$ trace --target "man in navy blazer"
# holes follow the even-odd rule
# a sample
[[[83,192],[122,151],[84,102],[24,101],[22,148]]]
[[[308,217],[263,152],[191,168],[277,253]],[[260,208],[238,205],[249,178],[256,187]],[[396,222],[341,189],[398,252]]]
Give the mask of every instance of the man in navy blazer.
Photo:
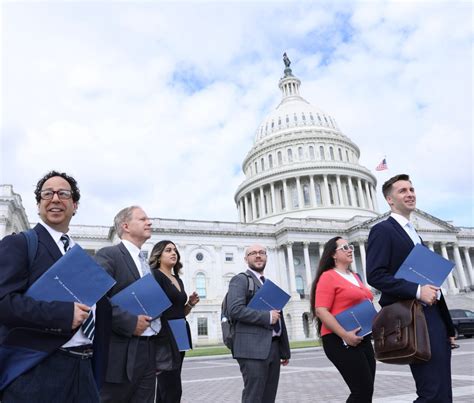
[[[105,363],[100,360],[106,358],[111,309],[105,298],[92,307],[74,302],[51,302],[37,301],[24,295],[25,291],[63,255],[75,243],[68,233],[70,221],[78,206],[80,195],[76,180],[67,174],[51,171],[38,181],[35,192],[40,220],[34,228],[38,239],[36,254],[30,266],[26,236],[22,234],[7,236],[0,243],[0,348],[3,353],[27,350],[32,354],[42,358],[33,367],[23,369],[21,374],[7,384],[3,391],[3,403],[16,402],[99,402],[98,385],[105,369]],[[95,336],[86,336],[81,327],[82,323],[89,317],[91,310],[95,324]],[[0,365],[3,379],[7,377],[4,360]],[[20,362],[13,353],[12,361]],[[97,371],[94,376],[93,365]]]
[[[451,346],[454,342],[454,329],[445,300],[439,288],[431,285],[421,285],[402,279],[396,279],[394,275],[416,244],[422,242],[410,221],[410,214],[416,209],[416,197],[414,188],[408,175],[402,174],[393,177],[383,184],[382,188],[383,194],[391,209],[391,213],[388,219],[377,224],[371,229],[368,240],[367,257],[367,279],[369,284],[381,291],[380,305],[385,306],[404,299],[419,299],[424,305],[423,310],[426,318],[430,339],[432,358],[425,363],[412,364],[410,368],[416,384],[416,390],[418,397],[414,402],[452,402],[451,369]]]

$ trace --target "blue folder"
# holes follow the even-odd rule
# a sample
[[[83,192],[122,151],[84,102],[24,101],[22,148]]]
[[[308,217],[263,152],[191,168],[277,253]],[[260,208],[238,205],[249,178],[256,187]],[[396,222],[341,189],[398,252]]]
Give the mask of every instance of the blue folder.
[[[179,351],[186,351],[191,349],[189,342],[188,332],[185,319],[176,319],[172,320],[168,320],[170,327],[177,344]]]
[[[83,250],[80,246],[77,244],[58,260],[37,280],[30,287],[24,294],[38,300],[49,302],[53,301],[74,302],[82,303],[91,306],[98,302],[115,283],[114,279]]]
[[[454,267],[455,264],[420,244],[417,244],[412,250],[395,274],[395,278],[400,278],[422,285],[433,285],[439,287],[442,285]]]
[[[361,330],[357,332],[358,336],[364,337],[372,332],[372,322],[377,313],[374,306],[371,301],[365,299],[364,301],[349,308],[334,316],[336,319],[343,328],[347,331],[351,331],[361,326]]]
[[[289,300],[291,296],[288,294],[270,280],[267,279],[260,289],[257,291],[247,306],[252,309],[268,311],[273,310],[282,310]]]
[[[161,287],[155,279],[152,274],[147,274],[116,294],[111,298],[111,302],[123,309],[135,315],[146,315],[151,317],[154,319],[158,317],[167,309],[171,306],[171,302]]]

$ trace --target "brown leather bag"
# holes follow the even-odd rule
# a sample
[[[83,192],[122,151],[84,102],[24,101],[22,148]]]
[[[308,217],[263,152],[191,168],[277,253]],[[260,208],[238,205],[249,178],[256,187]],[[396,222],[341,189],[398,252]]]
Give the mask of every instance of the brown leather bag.
[[[372,326],[372,334],[374,341],[375,358],[382,362],[390,364],[413,364],[419,362],[427,362],[431,357],[431,353],[429,336],[426,321],[421,304],[416,300],[402,300],[387,306],[383,307],[374,319]]]

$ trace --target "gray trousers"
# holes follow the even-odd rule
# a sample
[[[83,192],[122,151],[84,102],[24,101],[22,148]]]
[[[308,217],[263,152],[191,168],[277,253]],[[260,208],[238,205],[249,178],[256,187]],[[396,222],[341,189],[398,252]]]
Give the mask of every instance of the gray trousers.
[[[279,340],[273,340],[269,355],[266,360],[247,359],[237,358],[244,381],[244,388],[242,394],[242,403],[273,403],[276,397],[280,373],[280,363]]]

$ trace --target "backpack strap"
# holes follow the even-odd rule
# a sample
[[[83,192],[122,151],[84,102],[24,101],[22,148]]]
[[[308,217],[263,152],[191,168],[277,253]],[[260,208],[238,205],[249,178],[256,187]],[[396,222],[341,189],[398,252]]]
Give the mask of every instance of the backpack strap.
[[[29,230],[21,232],[25,237],[27,242],[28,256],[29,267],[33,266],[32,265],[37,252],[38,246],[38,237],[37,232],[32,229]]]

